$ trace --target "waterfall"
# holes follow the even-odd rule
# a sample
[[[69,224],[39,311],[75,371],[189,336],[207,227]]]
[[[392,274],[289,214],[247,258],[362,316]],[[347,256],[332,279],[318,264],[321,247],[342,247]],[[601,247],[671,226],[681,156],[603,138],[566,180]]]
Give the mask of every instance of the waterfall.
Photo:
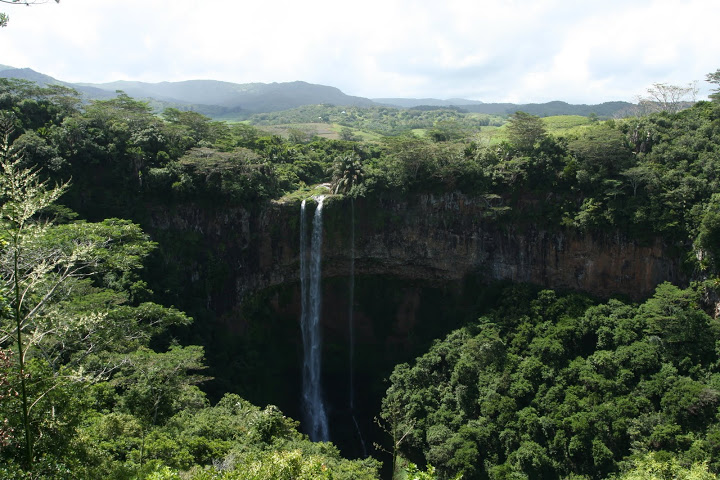
[[[350,259],[349,300],[348,320],[349,336],[349,404],[350,413],[362,447],[363,457],[367,457],[367,449],[355,415],[355,389],[354,366],[355,337],[354,330],[354,293],[355,281],[354,277],[355,269],[355,238],[354,199],[351,199],[351,214]]]
[[[304,199],[301,204],[300,253],[301,300],[301,326],[304,352],[303,365],[302,407],[310,439],[314,441],[329,441],[328,421],[322,396],[321,381],[321,350],[322,346],[320,332],[321,298],[322,211],[324,196],[320,196],[316,198],[318,203],[313,218],[309,257],[307,250],[306,203]]]

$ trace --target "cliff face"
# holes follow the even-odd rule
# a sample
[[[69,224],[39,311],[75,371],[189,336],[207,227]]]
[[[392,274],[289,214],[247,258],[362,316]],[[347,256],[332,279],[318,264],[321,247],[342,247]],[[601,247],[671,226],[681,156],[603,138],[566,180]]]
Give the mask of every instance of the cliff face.
[[[527,282],[550,288],[580,290],[602,298],[619,293],[637,299],[650,295],[659,282],[685,283],[677,258],[667,254],[661,239],[646,246],[615,235],[584,235],[497,222],[484,199],[455,194],[357,200],[354,205],[347,199],[328,197],[324,208],[322,333],[323,339],[323,383],[331,413],[332,439],[351,455],[360,456],[354,420],[347,407],[350,338],[354,338],[355,391],[364,393],[355,410],[362,432],[374,432],[372,421],[387,385],[384,381],[397,363],[407,362],[427,349],[431,341],[476,318],[488,299],[496,299],[502,289],[486,286],[495,280]],[[148,229],[161,244],[159,260],[167,281],[159,287],[172,296],[164,300],[196,315],[195,333],[204,343],[218,391],[236,391],[257,404],[274,403],[292,417],[299,418],[302,353],[300,326],[299,256],[300,204],[289,204],[271,203],[260,207],[204,208],[192,204],[151,208]],[[355,258],[354,304],[349,304],[350,259]],[[351,245],[352,218],[355,226],[355,246]],[[308,204],[308,222],[315,207]],[[349,325],[350,311],[353,315],[352,333]]]
[[[649,245],[642,245],[618,235],[585,235],[544,229],[540,226],[524,228],[502,225],[488,218],[492,213],[484,199],[468,197],[460,194],[440,195],[422,195],[401,199],[357,200],[354,206],[355,234],[354,258],[356,275],[387,275],[392,277],[442,283],[474,275],[486,280],[507,280],[533,283],[547,288],[580,290],[602,298],[618,293],[636,299],[650,295],[657,284],[666,281],[681,283],[686,281],[679,267],[679,259],[668,256],[661,238]],[[214,302],[222,310],[238,305],[250,294],[271,286],[296,283],[299,277],[299,205],[272,203],[252,212],[240,207],[211,211],[192,206],[181,206],[172,211],[160,209],[153,212],[151,230],[182,235],[192,231],[201,238],[198,250],[206,249],[227,270],[222,292],[212,292],[208,302]],[[324,211],[323,278],[348,276],[351,256],[350,232],[352,214],[350,201],[332,197],[327,199]],[[192,273],[191,281],[199,281],[202,273]]]
[[[448,194],[440,196],[424,195],[402,202],[386,201],[378,205],[360,206],[362,215],[357,225],[361,232],[358,236],[356,270],[369,273],[390,273],[399,277],[452,280],[475,274],[487,280],[505,280],[534,283],[548,288],[581,290],[602,298],[619,293],[637,299],[651,294],[657,284],[664,281],[683,282],[678,260],[666,256],[666,249],[659,238],[651,245],[640,245],[616,235],[584,235],[546,230],[537,226],[526,228],[503,227],[487,218],[490,213],[485,200],[457,194]],[[332,251],[338,257],[344,252]]]

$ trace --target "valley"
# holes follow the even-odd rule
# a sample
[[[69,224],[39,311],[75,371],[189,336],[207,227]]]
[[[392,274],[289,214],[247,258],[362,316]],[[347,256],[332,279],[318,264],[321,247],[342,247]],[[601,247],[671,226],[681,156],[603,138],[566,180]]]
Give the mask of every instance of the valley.
[[[268,479],[287,465],[301,478],[402,478],[414,471],[443,478],[621,478],[655,459],[714,473],[720,464],[717,448],[718,368],[718,306],[720,106],[714,97],[679,110],[611,118],[600,111],[542,117],[524,111],[479,113],[480,104],[403,108],[374,105],[302,105],[254,114],[242,122],[222,122],[176,105],[157,113],[152,104],[124,93],[92,101],[66,86],[0,77],[3,178],[3,366],[1,382],[17,394],[2,409],[13,429],[3,429],[3,475],[12,479],[31,469],[53,479],[69,471],[82,478],[246,478],[254,468]],[[317,322],[312,336],[305,320]]]

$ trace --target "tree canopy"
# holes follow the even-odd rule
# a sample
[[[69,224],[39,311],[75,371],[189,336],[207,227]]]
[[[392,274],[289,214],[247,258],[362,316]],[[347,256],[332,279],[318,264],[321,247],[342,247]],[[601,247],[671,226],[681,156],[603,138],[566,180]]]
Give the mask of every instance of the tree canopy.
[[[214,298],[229,275],[228,244],[210,252],[202,247],[207,234],[202,228],[176,235],[154,230],[149,205],[164,212],[243,209],[251,232],[256,213],[288,207],[321,184],[330,184],[336,196],[387,198],[461,193],[487,206],[480,220],[508,232],[537,228],[579,235],[610,234],[642,245],[661,238],[696,283],[691,289],[664,284],[640,304],[513,286],[501,292],[498,308],[439,340],[415,361],[396,367],[378,420],[390,433],[396,459],[406,455],[411,476],[450,478],[633,478],[653,474],[704,478],[718,471],[718,321],[700,308],[715,298],[720,266],[720,107],[716,101],[624,119],[540,118],[520,111],[507,118],[472,115],[455,109],[414,110],[315,106],[253,118],[254,125],[217,123],[195,112],[169,109],[159,115],[152,107],[121,92],[113,99],[82,103],[77,92],[58,86],[41,87],[22,80],[0,79],[0,109],[2,117],[0,196],[0,410],[7,421],[0,424],[0,476],[19,479],[30,470],[47,478],[223,478],[293,478],[377,478],[377,460],[344,460],[334,445],[310,443],[276,407],[255,407],[235,393],[207,397],[209,379],[234,370],[250,393],[268,380],[261,352],[275,331],[247,332],[246,349],[222,350],[224,338],[207,325],[221,325],[224,306]],[[342,139],[322,139],[295,123],[285,138],[270,126],[314,116],[348,129]],[[255,301],[260,319],[273,302]],[[717,71],[707,78],[717,86]]]
[[[509,122],[507,127],[508,131],[508,137],[511,144],[522,151],[531,151],[537,142],[541,141],[547,134],[547,130],[542,121],[539,117],[520,111],[518,111],[509,117]]]
[[[524,287],[514,286],[503,292],[504,305],[475,323],[450,334],[413,363],[396,367],[383,404],[383,417],[389,421],[410,426],[411,433],[401,447],[409,458],[423,458],[437,468],[443,478],[460,473],[466,478],[569,478],[603,478],[621,469],[628,458],[642,459],[642,452],[671,452],[680,463],[704,460],[715,472],[720,461],[715,445],[716,429],[715,413],[720,401],[715,343],[720,337],[720,324],[698,308],[699,292],[661,284],[653,297],[637,307],[614,300],[595,306],[588,298],[576,295],[560,296],[549,290],[534,295]]]

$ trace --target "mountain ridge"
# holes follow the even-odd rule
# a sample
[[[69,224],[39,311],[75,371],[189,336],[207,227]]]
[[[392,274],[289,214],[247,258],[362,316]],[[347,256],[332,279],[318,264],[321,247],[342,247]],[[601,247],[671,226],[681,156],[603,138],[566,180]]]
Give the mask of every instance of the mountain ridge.
[[[220,105],[230,108],[242,107],[252,113],[261,113],[266,111],[269,102],[273,111],[282,110],[311,103],[333,103],[356,106],[375,106],[373,101],[365,98],[346,95],[335,87],[313,84],[301,81],[277,83],[254,83],[242,84],[213,80],[188,80],[177,82],[162,82],[154,83],[123,81],[100,84],[87,83],[82,85],[107,90],[123,90],[130,96],[148,97],[166,101],[175,101],[180,103],[204,105]],[[269,97],[287,96],[282,102],[274,101]]]
[[[423,106],[442,107],[447,107],[485,104],[482,101],[459,98],[444,99],[428,98],[374,98],[371,100],[384,105],[389,105],[404,108],[410,108]]]
[[[263,83],[258,82],[242,84],[216,80],[198,80],[147,82],[121,80],[107,83],[65,82],[28,68],[17,68],[0,64],[0,78],[15,78],[33,81],[41,85],[64,85],[81,92],[86,100],[103,100],[115,97],[119,89],[134,98],[149,101],[155,110],[173,107],[182,110],[191,110],[218,119],[237,119],[246,118],[253,114],[282,111],[306,105],[326,104],[347,106],[368,107],[388,106],[398,108],[459,108],[467,112],[506,115],[519,110],[540,116],[571,114],[587,116],[594,113],[600,116],[610,116],[631,106],[628,102],[607,102],[597,105],[573,105],[566,102],[556,101],[538,104],[486,103],[481,101],[456,98],[443,100],[432,98],[370,98],[348,95],[335,87],[310,83],[303,81]]]

